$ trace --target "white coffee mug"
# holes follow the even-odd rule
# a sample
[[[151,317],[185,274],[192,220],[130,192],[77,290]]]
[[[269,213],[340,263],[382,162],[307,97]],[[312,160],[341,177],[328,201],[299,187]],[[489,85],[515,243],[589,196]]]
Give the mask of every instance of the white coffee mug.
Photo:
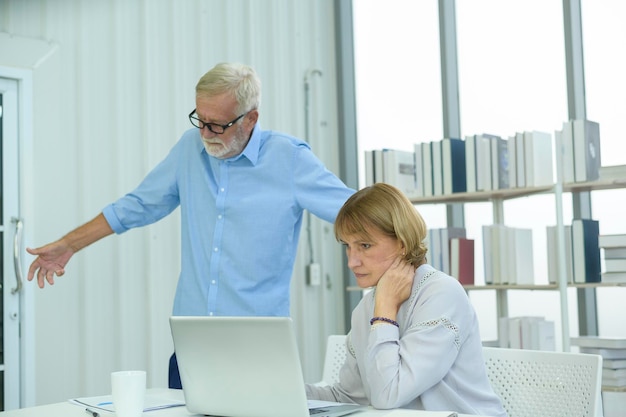
[[[117,417],[138,417],[142,416],[144,406],[146,386],[146,371],[117,371],[111,373],[112,398],[115,411]]]

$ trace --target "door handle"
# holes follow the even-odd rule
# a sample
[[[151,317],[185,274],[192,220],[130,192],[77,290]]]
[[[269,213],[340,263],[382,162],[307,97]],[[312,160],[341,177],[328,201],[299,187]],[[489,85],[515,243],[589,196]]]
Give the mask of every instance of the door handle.
[[[22,232],[23,224],[21,219],[15,217],[11,217],[11,222],[15,224],[14,247],[14,265],[16,281],[16,287],[11,289],[11,294],[15,294],[21,290],[22,286],[22,281],[21,258],[21,244]]]

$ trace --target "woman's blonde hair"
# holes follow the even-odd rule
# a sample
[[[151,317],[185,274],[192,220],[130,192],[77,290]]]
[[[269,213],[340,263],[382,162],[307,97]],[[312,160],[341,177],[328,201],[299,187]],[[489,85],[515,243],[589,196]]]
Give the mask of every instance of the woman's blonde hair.
[[[358,235],[368,240],[372,238],[367,231],[373,227],[388,236],[399,240],[405,249],[404,259],[416,267],[426,262],[427,248],[424,241],[427,233],[427,227],[422,217],[406,196],[397,188],[385,183],[377,183],[359,190],[348,199],[338,213],[334,226],[335,238],[341,242],[343,236]]]

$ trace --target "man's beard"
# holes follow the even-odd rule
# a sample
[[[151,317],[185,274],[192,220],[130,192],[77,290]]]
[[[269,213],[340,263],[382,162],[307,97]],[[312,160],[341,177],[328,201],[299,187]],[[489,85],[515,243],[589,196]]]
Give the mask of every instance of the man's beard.
[[[209,139],[202,138],[203,144],[208,154],[219,159],[226,159],[237,155],[241,153],[247,144],[248,140],[243,129],[243,124],[237,124],[236,130],[235,134],[227,146],[220,140],[220,134],[214,137]],[[213,143],[209,142],[213,140]]]

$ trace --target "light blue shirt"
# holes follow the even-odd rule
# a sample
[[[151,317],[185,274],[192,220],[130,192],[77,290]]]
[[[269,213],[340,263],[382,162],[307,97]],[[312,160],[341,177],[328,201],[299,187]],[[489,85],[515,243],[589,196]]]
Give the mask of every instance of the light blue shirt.
[[[308,144],[294,137],[273,131],[263,131],[258,123],[244,151],[238,156],[223,160],[212,157],[205,150],[197,128],[186,131],[164,160],[149,173],[135,190],[104,208],[103,213],[114,232],[118,233],[156,222],[181,205],[181,269],[174,302],[173,315],[289,316],[290,282],[298,244],[304,209],[325,220],[332,223],[345,200],[354,192],[325,167],[313,153]]]

